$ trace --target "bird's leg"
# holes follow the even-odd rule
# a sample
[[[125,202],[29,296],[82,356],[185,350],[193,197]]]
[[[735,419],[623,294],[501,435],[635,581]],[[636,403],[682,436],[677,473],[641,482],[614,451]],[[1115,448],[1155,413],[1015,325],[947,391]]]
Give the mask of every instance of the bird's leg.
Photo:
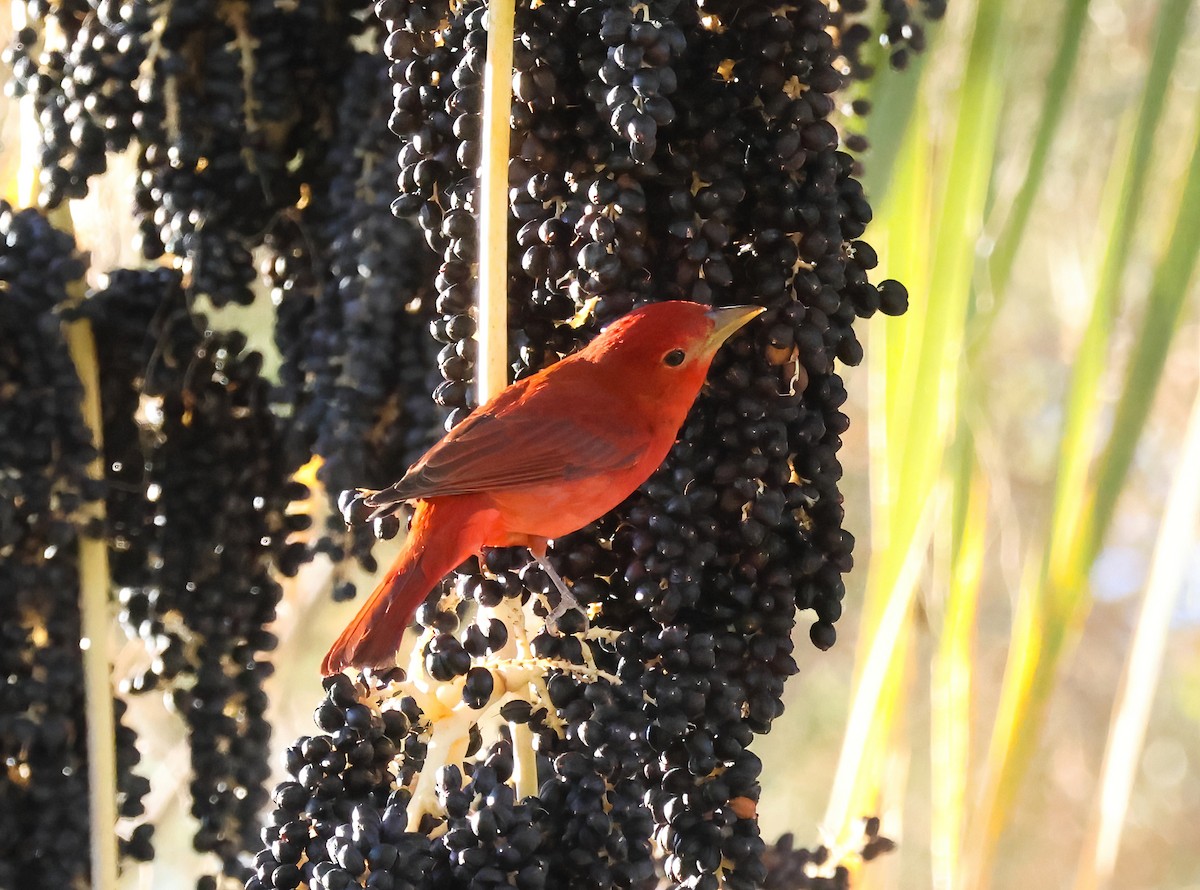
[[[530,551],[540,566],[547,575],[560,594],[559,604],[548,615],[546,620],[547,628],[556,631],[558,620],[570,609],[578,610],[584,617],[585,631],[587,626],[586,614],[577,601],[564,581],[554,569],[545,555],[545,544],[540,547],[531,546]]]

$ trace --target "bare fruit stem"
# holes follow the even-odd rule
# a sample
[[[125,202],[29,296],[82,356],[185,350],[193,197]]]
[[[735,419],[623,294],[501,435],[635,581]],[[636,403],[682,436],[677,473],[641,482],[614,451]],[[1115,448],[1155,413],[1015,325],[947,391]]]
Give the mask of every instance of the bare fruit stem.
[[[484,73],[483,150],[480,172],[478,343],[478,361],[475,369],[477,400],[480,405],[507,385],[507,261],[509,205],[508,196],[508,176],[512,83],[515,0],[490,0],[487,15],[487,59]]]
[[[107,541],[81,532],[78,541],[80,587],[81,641],[84,674],[87,738],[92,886],[96,890],[111,890],[117,884],[116,793],[117,787],[113,698],[108,640],[110,627],[109,602],[109,573]],[[89,477],[103,479],[102,446],[102,423],[98,369],[93,335],[89,321],[79,320],[69,325],[67,332],[68,346],[84,391],[82,412],[98,453],[89,466]],[[103,520],[105,503],[101,500],[86,504],[86,518]]]
[[[482,404],[507,385],[507,258],[509,209],[508,179],[515,9],[515,0],[489,0],[487,24],[487,59],[484,73],[483,152],[480,174],[480,256],[476,381],[477,403]],[[518,799],[537,792],[536,760],[532,733],[526,724],[511,724],[513,741]],[[524,617],[518,608],[512,619],[523,624]],[[518,632],[523,640],[525,635],[523,625]]]

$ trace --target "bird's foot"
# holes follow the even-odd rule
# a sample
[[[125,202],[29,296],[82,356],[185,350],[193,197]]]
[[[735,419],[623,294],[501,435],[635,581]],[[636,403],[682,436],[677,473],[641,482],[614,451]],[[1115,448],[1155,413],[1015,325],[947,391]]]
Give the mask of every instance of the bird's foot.
[[[560,602],[546,617],[546,628],[553,635],[558,636],[585,633],[589,630],[589,622],[586,611],[571,594],[562,595],[560,590]]]
[[[343,490],[338,497],[338,508],[347,526],[351,526],[366,522],[374,511],[374,508],[365,503],[365,498],[376,492],[371,490],[358,488]]]
[[[580,605],[566,584],[543,555],[534,553],[535,558],[558,592],[560,597],[558,605],[547,614],[546,627],[550,633],[557,636],[588,631],[589,624],[585,610]],[[579,618],[569,617],[570,612]]]

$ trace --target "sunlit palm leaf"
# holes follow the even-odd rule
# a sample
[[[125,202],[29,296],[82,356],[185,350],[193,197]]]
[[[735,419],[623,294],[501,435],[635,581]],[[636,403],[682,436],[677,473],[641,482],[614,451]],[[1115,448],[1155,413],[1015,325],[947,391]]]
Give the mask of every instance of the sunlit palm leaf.
[[[946,514],[936,506],[943,456],[956,429],[963,337],[975,260],[975,242],[981,230],[1002,95],[1003,6],[992,1],[975,6],[948,158],[940,156],[918,110],[902,147],[891,189],[873,234],[883,246],[889,276],[908,264],[916,274],[906,279],[914,299],[911,315],[886,334],[883,423],[886,449],[875,448],[876,545],[869,568],[863,619],[865,652],[860,644],[860,669],[847,739],[841,757],[825,825],[836,836],[847,830],[851,820],[877,806],[883,770],[880,749],[892,737],[893,719],[903,705],[908,606],[924,563],[934,522]],[[932,173],[944,164],[948,172],[939,188]],[[922,207],[932,200],[933,214],[924,214],[905,207]]]
[[[1159,11],[1151,62],[1130,147],[1121,169],[1120,183],[1089,321],[1075,358],[1060,449],[1049,542],[1041,575],[1032,597],[1037,619],[1017,625],[988,759],[982,801],[971,836],[975,886],[985,886],[1001,833],[1011,818],[1013,804],[1043,728],[1047,703],[1056,683],[1060,663],[1087,611],[1087,573],[1095,556],[1094,544],[1104,532],[1094,526],[1096,514],[1085,506],[1091,501],[1095,477],[1107,478],[1103,470],[1093,475],[1093,457],[1096,452],[1102,376],[1111,353],[1110,344],[1127,256],[1150,174],[1153,144],[1190,5],[1188,0],[1165,0]],[[1115,429],[1112,436],[1138,439],[1141,428]],[[1119,487],[1123,480],[1108,478]]]

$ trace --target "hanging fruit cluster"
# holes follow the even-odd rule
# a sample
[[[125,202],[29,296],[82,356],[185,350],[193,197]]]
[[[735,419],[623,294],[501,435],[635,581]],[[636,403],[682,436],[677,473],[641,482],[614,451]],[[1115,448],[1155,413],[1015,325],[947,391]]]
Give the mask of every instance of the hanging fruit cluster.
[[[78,543],[83,534],[95,534],[82,509],[104,495],[87,473],[96,451],[79,409],[82,393],[60,321],[60,313],[69,307],[86,267],[70,236],[53,228],[36,209],[17,210],[0,200],[0,388],[0,640],[0,760],[6,773],[0,781],[0,886],[71,886],[83,874],[89,831],[87,806],[88,769],[79,598]],[[120,721],[126,704],[116,700],[117,787],[120,816],[134,819],[141,815],[148,782],[132,770],[140,758],[132,731]],[[124,839],[124,851],[134,859],[151,858],[150,825],[141,824]]]

